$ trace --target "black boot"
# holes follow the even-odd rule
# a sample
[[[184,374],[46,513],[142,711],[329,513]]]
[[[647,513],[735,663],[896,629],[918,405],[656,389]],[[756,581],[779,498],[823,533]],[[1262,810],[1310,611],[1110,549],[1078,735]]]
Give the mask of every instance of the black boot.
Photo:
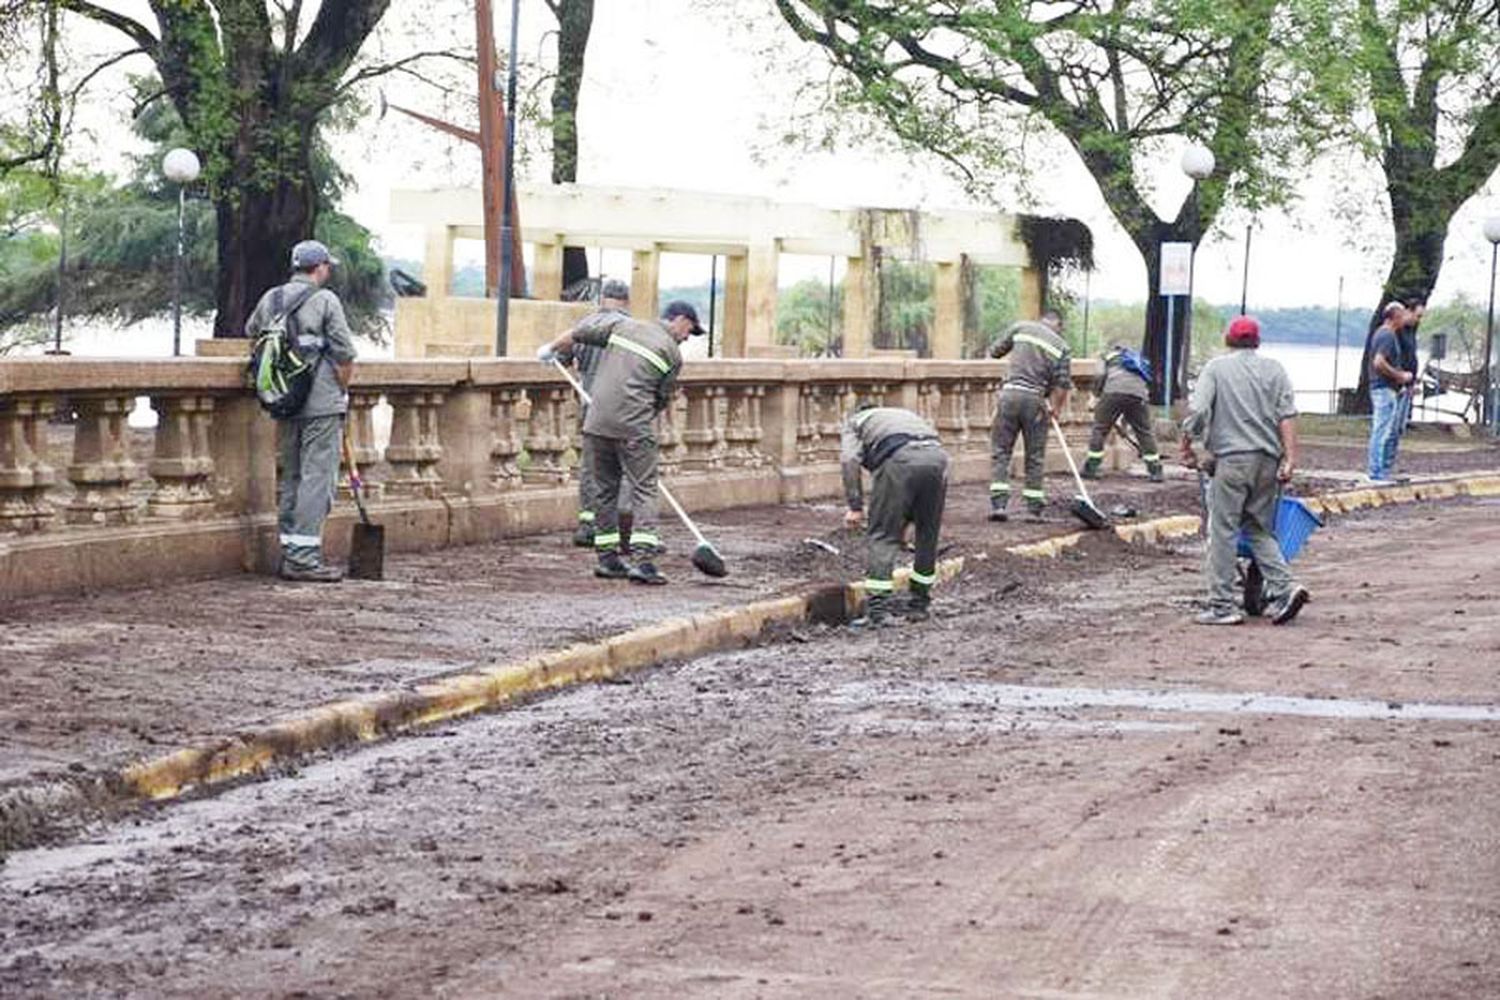
[[[1153,483],[1160,483],[1164,481],[1163,468],[1161,461],[1155,461],[1146,463],[1148,475],[1148,480]]]
[[[607,579],[624,579],[630,576],[632,569],[617,551],[607,551],[600,554],[594,572],[595,577]]]
[[[890,622],[892,617],[892,596],[885,594],[872,594],[867,597],[864,614],[850,622],[851,627],[858,628],[878,628]]]
[[[574,532],[573,539],[574,546],[582,548],[590,548],[594,547],[595,530],[593,521],[580,520]]]
[[[926,621],[930,616],[930,607],[931,601],[930,592],[920,584],[911,584],[905,601],[900,610],[900,614],[909,621]]]
[[[989,521],[999,523],[1008,521],[1008,514],[1006,510],[1009,498],[1008,494],[990,494],[990,511],[988,517]]]
[[[641,561],[629,570],[629,580],[633,583],[652,585],[664,585],[668,583],[668,579],[659,572],[651,561]]]
[[[1102,464],[1102,458],[1088,457],[1082,469],[1081,474],[1082,478],[1088,480],[1098,480],[1100,477],[1100,471]]]

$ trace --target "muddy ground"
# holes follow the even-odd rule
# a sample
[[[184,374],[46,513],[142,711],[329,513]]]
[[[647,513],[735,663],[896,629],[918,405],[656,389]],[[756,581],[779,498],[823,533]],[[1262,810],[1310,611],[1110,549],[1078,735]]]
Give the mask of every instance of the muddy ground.
[[[1316,535],[1295,567],[1315,596],[1297,624],[1209,630],[1187,623],[1200,589],[1195,546],[1132,550],[1104,537],[1053,563],[975,557],[972,572],[943,592],[934,622],[868,634],[818,626],[786,631],[760,646],[678,664],[316,763],[289,775],[145,813],[55,847],[12,854],[0,870],[0,993],[9,996],[624,997],[1478,997],[1500,977],[1500,715],[1500,608],[1493,552],[1500,546],[1500,505],[1466,500],[1340,518]],[[565,627],[530,614],[527,643]],[[468,650],[451,624],[423,631]]]

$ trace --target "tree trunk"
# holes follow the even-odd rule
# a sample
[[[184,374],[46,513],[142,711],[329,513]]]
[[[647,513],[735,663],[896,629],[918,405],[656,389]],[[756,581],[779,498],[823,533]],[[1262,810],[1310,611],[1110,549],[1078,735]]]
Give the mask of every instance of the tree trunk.
[[[553,154],[551,181],[555,184],[577,182],[578,145],[577,126],[578,99],[582,81],[585,55],[594,13],[594,0],[560,0],[554,9],[559,24],[557,75],[551,99]],[[589,277],[589,268],[585,249],[580,247],[564,247],[562,284],[564,288]]]
[[[315,220],[315,206],[310,192],[285,182],[274,191],[242,190],[237,201],[223,198],[217,204],[217,276],[214,338],[246,336],[244,325],[264,291],[289,279],[291,247],[298,241],[310,238]]]

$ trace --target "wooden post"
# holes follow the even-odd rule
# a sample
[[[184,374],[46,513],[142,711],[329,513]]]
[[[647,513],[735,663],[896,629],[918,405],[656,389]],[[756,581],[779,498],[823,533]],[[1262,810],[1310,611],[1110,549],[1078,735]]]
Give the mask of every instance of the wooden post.
[[[935,359],[957,359],[961,357],[963,340],[962,265],[960,261],[936,262],[934,278],[934,319],[930,347],[931,357]]]
[[[656,318],[658,309],[660,256],[657,248],[653,247],[647,250],[636,250],[632,256],[631,285],[631,315],[638,319],[647,320]]]
[[[748,256],[741,255],[726,257],[723,316],[724,320],[720,342],[720,357],[744,357],[746,352],[747,311],[748,305]]]

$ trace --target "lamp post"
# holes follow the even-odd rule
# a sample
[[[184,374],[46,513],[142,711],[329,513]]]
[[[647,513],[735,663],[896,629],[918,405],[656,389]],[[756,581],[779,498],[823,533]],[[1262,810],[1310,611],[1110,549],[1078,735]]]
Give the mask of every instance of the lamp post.
[[[1483,225],[1483,234],[1492,245],[1492,261],[1485,343],[1485,400],[1488,420],[1493,434],[1500,430],[1500,411],[1493,381],[1493,339],[1495,304],[1497,255],[1500,255],[1500,214],[1486,219]]]
[[[506,125],[502,203],[501,244],[501,268],[498,285],[496,355],[504,358],[508,352],[509,314],[509,300],[512,293],[512,272],[514,261],[514,219],[512,208],[514,195],[515,107],[517,87],[517,70],[516,53],[518,42],[519,0],[512,0],[511,11],[505,120]]]
[[[1190,331],[1193,287],[1193,260],[1198,235],[1195,217],[1190,227],[1193,239],[1186,243],[1184,252],[1181,244],[1164,244],[1163,249],[1170,247],[1186,258],[1186,286],[1168,282],[1167,267],[1163,267],[1163,293],[1167,298],[1167,333],[1165,359],[1165,383],[1164,400],[1166,416],[1170,419],[1175,383],[1174,363],[1176,350],[1174,341],[1175,297],[1185,292],[1188,302],[1188,315],[1184,327]],[[1184,151],[1180,160],[1180,169],[1194,182],[1190,202],[1194,217],[1197,211],[1197,184],[1212,174],[1216,164],[1213,152],[1200,143],[1194,143]]]
[[[174,267],[173,298],[173,357],[181,356],[181,306],[184,251],[185,187],[199,177],[201,166],[198,157],[191,150],[179,147],[168,151],[162,162],[162,171],[166,179],[178,186],[177,240]]]

